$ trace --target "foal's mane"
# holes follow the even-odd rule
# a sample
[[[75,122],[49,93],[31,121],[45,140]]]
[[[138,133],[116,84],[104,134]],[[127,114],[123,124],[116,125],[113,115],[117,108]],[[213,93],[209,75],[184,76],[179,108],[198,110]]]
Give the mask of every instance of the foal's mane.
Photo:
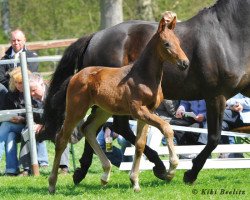
[[[152,45],[153,39],[154,41],[156,37],[159,37],[159,33],[157,31],[151,38],[149,42],[148,42],[146,46],[139,57],[134,63],[130,64],[131,66],[132,64],[132,68],[128,68],[126,76],[124,76],[124,78],[120,81],[119,86],[125,83],[130,78],[134,71],[138,71],[138,67],[142,69],[143,70],[143,65],[144,66],[141,62],[145,62],[145,56],[146,58],[145,54],[149,52],[149,48],[150,49],[152,50],[153,49],[149,47]],[[142,74],[141,74],[143,77],[143,72],[142,70]],[[140,59],[143,57],[144,57],[144,59]]]

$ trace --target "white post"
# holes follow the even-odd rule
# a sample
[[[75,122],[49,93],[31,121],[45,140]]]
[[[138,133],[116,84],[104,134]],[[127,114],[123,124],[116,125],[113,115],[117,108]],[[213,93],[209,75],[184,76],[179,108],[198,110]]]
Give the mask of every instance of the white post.
[[[36,141],[34,132],[34,128],[33,114],[31,100],[29,83],[28,79],[27,60],[26,56],[26,52],[21,52],[20,55],[20,59],[22,74],[23,81],[24,95],[25,104],[26,114],[26,119],[28,127],[30,143],[31,164],[33,175],[39,175],[39,168],[37,158],[37,154]]]

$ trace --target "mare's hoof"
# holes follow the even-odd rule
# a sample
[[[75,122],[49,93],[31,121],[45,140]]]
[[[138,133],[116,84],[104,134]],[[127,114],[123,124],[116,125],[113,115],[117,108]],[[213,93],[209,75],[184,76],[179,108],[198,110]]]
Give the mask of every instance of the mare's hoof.
[[[192,185],[195,181],[197,179],[197,175],[196,177],[192,172],[192,170],[189,170],[184,173],[183,181],[187,184],[188,184]]]
[[[48,186],[50,187],[48,188],[49,194],[54,195],[55,193],[55,187]]]
[[[168,178],[168,174],[166,168],[160,168],[162,169],[156,168],[156,166],[153,167],[153,172],[156,177],[162,180],[170,180]]]
[[[81,170],[81,168],[76,168],[76,169],[72,177],[73,177],[73,181],[75,185],[77,185],[85,178],[86,174],[86,173]]]

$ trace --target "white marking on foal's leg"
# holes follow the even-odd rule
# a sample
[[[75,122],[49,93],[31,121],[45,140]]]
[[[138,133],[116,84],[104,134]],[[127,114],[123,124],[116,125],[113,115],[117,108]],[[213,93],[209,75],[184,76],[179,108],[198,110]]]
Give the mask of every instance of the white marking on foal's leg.
[[[107,185],[108,181],[109,182],[111,171],[111,166],[112,166],[109,160],[108,161],[109,163],[105,166],[103,166],[103,170],[104,172],[101,177],[101,185],[103,186]]]
[[[131,171],[130,174],[130,180],[132,184],[134,192],[140,192],[141,190],[139,183],[139,181],[138,174],[134,173]]]
[[[168,172],[167,177],[168,180],[172,180],[175,175],[176,169],[178,165],[179,161],[179,159],[175,151],[174,142],[173,144],[173,139],[167,139],[168,143],[169,153],[169,162],[170,164]]]

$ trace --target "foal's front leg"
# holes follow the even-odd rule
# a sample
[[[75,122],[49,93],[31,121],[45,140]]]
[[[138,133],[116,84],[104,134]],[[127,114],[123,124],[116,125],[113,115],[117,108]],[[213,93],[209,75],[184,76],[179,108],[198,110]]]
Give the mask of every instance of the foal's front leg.
[[[156,115],[151,113],[147,116],[150,118],[146,118],[149,124],[154,126],[158,128],[163,134],[166,138],[167,140],[167,144],[169,152],[169,162],[170,164],[169,169],[167,175],[167,180],[172,180],[175,175],[176,169],[178,165],[179,161],[178,157],[175,151],[174,140],[174,132],[169,123],[165,121]]]
[[[139,192],[141,190],[139,184],[139,169],[141,157],[145,147],[146,142],[146,138],[148,129],[148,124],[145,123],[145,122],[138,120],[137,125],[137,133],[135,145],[135,155],[132,168],[130,174],[130,180],[132,184],[133,188],[135,192]]]
[[[162,121],[163,124],[161,125],[163,128],[163,133],[167,140],[167,144],[169,152],[169,162],[170,164],[168,172],[167,177],[168,180],[172,180],[175,175],[176,169],[178,165],[179,161],[178,157],[175,151],[174,142],[174,133],[170,125],[170,124],[163,120]]]
[[[169,151],[169,158],[170,166],[167,174],[166,175],[168,180],[170,180],[174,177],[176,169],[178,165],[179,161],[177,154],[176,154],[174,145],[173,141],[174,137],[174,133],[169,123],[165,121],[155,114],[152,114],[147,108],[142,106],[139,113],[137,117],[145,122],[150,125],[157,127],[163,134],[167,139],[167,143]]]

